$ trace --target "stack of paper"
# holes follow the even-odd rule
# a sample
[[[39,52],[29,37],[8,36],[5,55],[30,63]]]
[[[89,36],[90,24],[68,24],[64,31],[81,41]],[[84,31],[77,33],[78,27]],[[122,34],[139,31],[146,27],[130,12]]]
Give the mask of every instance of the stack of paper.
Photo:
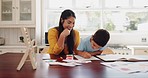
[[[99,60],[99,59],[93,56],[92,57],[87,59],[88,58],[84,58],[78,55],[73,55],[79,60]]]
[[[58,62],[55,60],[49,59],[51,60],[45,60],[46,63],[49,63],[49,65],[56,65],[67,66],[72,67],[82,65],[82,63],[90,63],[92,61],[84,60],[63,60],[62,62]]]
[[[41,58],[47,63],[49,63],[49,65],[56,65],[67,66],[72,67],[82,65],[84,63],[90,63],[92,59],[93,60],[100,60],[98,58],[94,57],[92,57],[88,59],[86,59],[80,56],[76,55],[73,55],[79,60],[69,59],[63,59],[62,62],[57,61],[54,59],[50,59],[50,57],[49,56],[45,56],[45,55]]]
[[[106,62],[113,61],[132,61],[130,62],[134,61],[132,62],[136,61],[134,62],[141,61],[148,61],[148,56],[146,55],[115,55],[112,54],[108,55],[97,55],[97,57]]]
[[[118,70],[122,72],[131,74],[134,73],[148,73],[148,62],[103,62],[100,64],[102,64],[111,68]]]

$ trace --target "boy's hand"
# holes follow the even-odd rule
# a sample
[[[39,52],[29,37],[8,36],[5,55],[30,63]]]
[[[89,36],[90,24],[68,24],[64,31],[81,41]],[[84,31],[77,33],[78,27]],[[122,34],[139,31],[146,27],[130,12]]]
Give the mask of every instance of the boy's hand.
[[[81,56],[85,58],[90,58],[91,56],[91,54],[87,52],[82,52],[82,55]]]

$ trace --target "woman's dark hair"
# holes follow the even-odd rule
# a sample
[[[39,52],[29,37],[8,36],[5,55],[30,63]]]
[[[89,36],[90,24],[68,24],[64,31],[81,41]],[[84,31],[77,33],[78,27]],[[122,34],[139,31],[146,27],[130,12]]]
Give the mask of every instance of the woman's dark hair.
[[[67,19],[72,16],[72,17],[76,18],[75,14],[72,10],[66,9],[68,10],[64,10],[61,15],[60,18],[59,25],[60,26],[55,28],[59,31],[58,37],[59,37],[61,33],[62,33],[64,29],[63,26],[63,22],[60,21]],[[67,40],[66,41],[68,48],[69,54],[73,54],[74,40],[74,30],[72,29],[70,33],[71,34],[67,36]],[[62,54],[64,54],[63,50],[61,53]]]
[[[98,29],[100,30],[97,30],[93,36],[93,40],[100,46],[104,47],[106,45],[110,38],[110,35],[108,31],[103,29]]]

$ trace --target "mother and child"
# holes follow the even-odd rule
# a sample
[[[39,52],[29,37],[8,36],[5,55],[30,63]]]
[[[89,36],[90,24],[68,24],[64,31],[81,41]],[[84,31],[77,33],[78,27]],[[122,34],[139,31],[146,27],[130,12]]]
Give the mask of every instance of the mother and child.
[[[106,47],[106,45],[110,38],[110,36],[109,32],[103,29],[98,29],[93,35],[89,36],[84,39],[80,41],[80,36],[78,31],[74,29],[73,30],[75,23],[76,17],[74,12],[72,10],[68,9],[65,9],[61,14],[59,22],[59,26],[52,28],[48,30],[48,41],[50,46],[48,50],[48,54],[49,53],[51,58],[55,58],[64,57],[65,55],[72,54],[76,54],[81,56],[85,58],[90,58],[92,56],[101,54],[102,52]]]

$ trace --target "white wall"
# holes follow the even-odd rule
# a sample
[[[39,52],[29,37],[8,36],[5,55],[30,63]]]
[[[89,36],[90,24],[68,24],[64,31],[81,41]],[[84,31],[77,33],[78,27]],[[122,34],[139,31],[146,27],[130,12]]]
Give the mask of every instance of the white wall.
[[[110,33],[110,39],[108,43],[111,44],[116,44],[131,45],[148,45],[148,31],[146,34],[146,30],[145,32],[141,33],[143,32],[139,32],[127,33]],[[80,33],[82,39],[83,38],[84,38],[90,35],[92,34],[84,33],[86,34],[82,33],[84,34]],[[146,42],[142,42],[142,38],[146,38],[147,39]]]
[[[111,34],[111,38],[109,42],[109,44],[124,44],[128,45],[126,44],[131,45],[148,45],[148,33],[140,33],[136,32],[138,33],[132,33],[118,34]],[[147,39],[146,42],[142,42],[142,38],[146,38]]]
[[[0,28],[0,37],[3,37],[5,40],[5,45],[18,45],[22,44],[22,41],[21,43],[19,37],[22,36],[23,36],[20,28]],[[35,28],[28,28],[28,31],[32,40],[33,39],[35,38]]]

